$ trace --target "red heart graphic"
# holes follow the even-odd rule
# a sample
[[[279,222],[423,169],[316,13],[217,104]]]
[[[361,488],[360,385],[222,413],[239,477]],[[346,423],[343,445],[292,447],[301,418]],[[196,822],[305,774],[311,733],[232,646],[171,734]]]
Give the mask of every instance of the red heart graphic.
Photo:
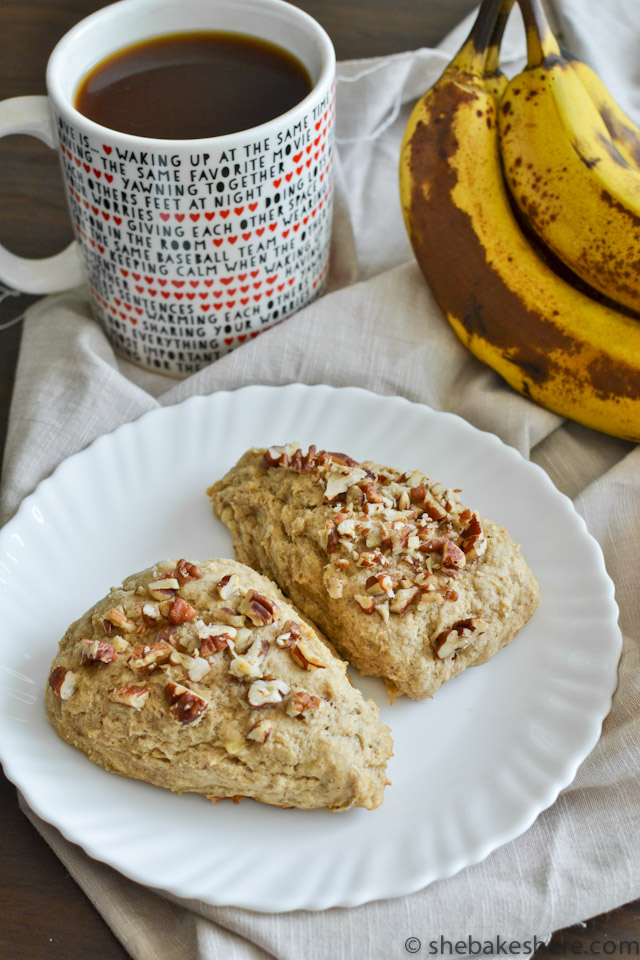
[[[306,161],[305,165],[308,169],[309,168],[311,163],[312,163],[312,159],[310,157],[310,159]]]
[[[133,317],[130,317],[131,323],[134,325],[136,325],[138,321],[137,318]]]
[[[311,215],[313,219],[316,215],[317,211],[318,210],[314,209],[311,214]]]
[[[137,292],[141,294],[144,292],[144,288],[142,286],[136,285],[135,289],[136,289]]]
[[[246,279],[247,275],[248,274],[244,273],[242,274],[238,274],[238,279],[242,282]],[[221,282],[230,282],[224,280]]]
[[[155,290],[149,289],[148,292],[152,297],[155,297],[157,295],[157,291]]]
[[[299,176],[301,173],[303,168],[304,167],[300,166],[296,168],[296,172]]]
[[[204,280],[204,285],[207,287],[211,287],[214,282],[214,280],[212,279],[207,279],[209,280]]]
[[[169,291],[162,290],[161,292],[161,296],[166,299],[167,299],[171,296],[171,292]]]
[[[110,219],[110,214],[106,213],[107,212],[102,211],[102,216],[104,220],[108,222]]]
[[[319,130],[322,123],[322,119],[315,124],[315,128],[317,132]]]
[[[192,300],[195,299],[195,293],[187,293],[186,295],[188,299]]]
[[[90,165],[85,163],[83,164],[85,171],[85,172],[89,173],[90,171]],[[78,167],[79,165],[78,161],[76,161],[78,163]]]
[[[249,303],[249,298],[241,298],[240,302],[241,302],[242,305],[245,305]]]
[[[233,277],[227,277],[225,278],[220,278],[220,282],[223,284],[227,285],[233,282]]]
[[[303,151],[300,151],[299,153],[293,156],[293,159],[294,163],[298,163],[301,158],[303,154]]]
[[[200,308],[203,312],[207,312],[210,309],[211,305],[209,304],[202,304]]]
[[[213,296],[217,299],[218,299],[223,296],[223,291],[213,291]]]
[[[145,278],[144,278],[147,284],[151,284],[154,282],[154,278],[153,277],[145,276]]]
[[[219,310],[223,307],[223,304],[221,303],[216,303],[214,304],[213,305],[214,309]]]
[[[236,287],[231,288],[231,287],[226,291],[227,295],[232,296],[236,293]]]
[[[129,271],[121,268],[120,271],[122,275],[122,276],[126,278],[128,275]]]
[[[112,154],[111,153],[113,148],[110,146],[104,144],[102,145],[104,152],[108,155]]]
[[[263,228],[257,228],[256,230],[256,234],[261,237],[265,230],[264,226]]]
[[[119,314],[118,314],[121,319],[125,320],[127,319],[126,315],[127,314],[123,312],[119,312]]]
[[[309,154],[310,154],[312,148],[312,144],[309,144],[306,148],[306,153]]]
[[[194,222],[198,221],[200,217],[199,213],[193,213],[189,215],[191,220]]]
[[[93,168],[93,172],[96,177],[96,178],[100,179],[103,173],[95,168]]]
[[[114,215],[113,219],[114,219],[115,224],[119,226],[122,222],[122,218]]]
[[[284,283],[278,285],[277,290],[280,292],[284,289],[285,285]]]
[[[185,214],[181,214],[178,213],[174,214],[175,218],[178,222],[182,222],[185,218]]]
[[[167,285],[167,280],[165,279],[158,279],[158,284],[163,287]]]
[[[228,301],[226,305],[227,305],[227,307],[231,309],[235,304],[235,300],[231,300],[233,301]]]
[[[314,154],[314,160],[317,161],[319,157],[319,151],[316,151]]]
[[[306,225],[309,219],[309,218],[308,214],[307,216],[303,218],[303,223]]]
[[[140,315],[142,315],[143,311],[143,309],[139,307],[135,307],[135,311]]]
[[[141,275],[136,273],[132,273],[133,278],[137,281],[138,281],[141,279]]]
[[[165,222],[167,222],[170,218],[170,214],[168,213],[160,213],[160,218]]]
[[[198,293],[199,298],[204,299],[208,298],[209,294],[208,292]]]
[[[209,221],[211,221],[215,216],[215,211],[213,212],[206,212],[205,214],[205,218]]]
[[[226,211],[220,211],[220,216],[224,219],[228,218],[229,214],[230,216],[230,211],[228,210],[224,210]]]
[[[109,184],[110,183],[113,181],[113,175],[106,173],[105,174],[105,178]]]
[[[279,180],[275,180],[274,179],[273,184],[276,189],[280,186],[281,182],[281,178],[277,179]]]
[[[238,338],[239,342],[243,342],[247,339],[246,335],[240,335],[242,336],[238,336]]]
[[[74,159],[77,166],[79,168],[81,164],[81,160],[78,158],[72,158]]]
[[[230,244],[235,244],[237,241],[237,236],[233,236],[235,237],[229,237],[228,239]]]
[[[269,225],[269,229],[272,233],[273,232],[277,229],[277,223],[274,223]]]
[[[99,243],[98,245],[98,249],[101,254],[104,254],[105,250],[104,246],[101,246]]]
[[[300,224],[298,223],[293,226],[294,233],[295,232],[297,232],[299,230],[300,226]]]
[[[286,175],[286,178],[287,182],[290,182],[291,178],[292,180],[293,172],[290,172],[290,173]]]
[[[99,208],[92,205],[91,209],[95,216],[97,216],[99,212]]]
[[[121,300],[116,297],[114,297],[114,301],[119,307],[121,304]]]
[[[318,146],[319,143],[321,138],[319,135],[313,142],[314,146]]]
[[[223,241],[223,239],[214,239],[213,241],[214,245],[218,247],[222,245]]]
[[[235,207],[234,210],[235,214],[239,216],[240,215],[241,215],[244,210],[244,206],[239,206],[241,207]]]
[[[225,344],[229,345],[233,342],[233,338],[225,338],[224,340]]]
[[[249,205],[249,210],[253,212],[257,208],[258,204],[259,203],[255,202],[250,204]]]
[[[171,282],[173,286],[177,287],[175,288],[180,288],[184,286],[185,285],[185,281],[181,280],[172,280]]]
[[[253,284],[254,289],[259,289],[262,284],[262,281],[258,281]]]
[[[243,240],[247,241],[249,240],[252,234],[250,233],[252,232],[242,233]]]
[[[253,338],[257,337],[261,331],[257,330],[250,333],[250,337]]]
[[[287,281],[290,286],[294,283],[295,278],[292,277]]]
[[[271,277],[267,277],[266,279],[266,283],[270,285],[274,283],[277,278],[277,274]]]
[[[253,296],[254,301],[258,302],[261,299],[262,295],[263,294],[258,294]]]
[[[199,280],[190,280],[189,283],[191,287],[195,289],[196,288],[199,286]]]
[[[245,285],[240,287],[241,292],[245,293],[248,292],[249,288],[249,285]]]
[[[290,231],[288,228],[286,231],[283,231],[282,236],[285,240],[286,239]]]
[[[256,271],[251,271],[251,277],[254,278],[258,276],[259,272],[259,270],[254,270]]]

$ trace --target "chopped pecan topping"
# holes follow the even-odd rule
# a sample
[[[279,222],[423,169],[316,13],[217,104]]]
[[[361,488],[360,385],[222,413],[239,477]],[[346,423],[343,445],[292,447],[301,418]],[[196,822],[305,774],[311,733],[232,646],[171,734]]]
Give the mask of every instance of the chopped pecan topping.
[[[148,591],[152,598],[159,600],[164,600],[169,599],[174,596],[180,585],[176,578],[167,576],[158,579],[148,584]]]
[[[170,626],[166,627],[159,629],[156,635],[155,642],[156,644],[165,643],[175,646],[175,640],[173,636],[177,628],[176,626]]]
[[[384,498],[380,492],[375,489],[374,482],[372,479],[367,479],[366,481],[359,484],[360,488],[362,491],[367,502],[372,503],[384,503]]]
[[[325,663],[312,651],[307,641],[303,639],[299,639],[295,644],[289,648],[289,652],[294,660],[302,669],[311,670],[325,667]]]
[[[230,574],[223,577],[217,584],[218,592],[221,599],[227,600],[238,593],[239,578],[237,574]]]
[[[82,639],[82,662],[87,663],[96,662],[109,663],[117,660],[118,656],[113,644],[107,641],[98,640]]]
[[[210,664],[201,656],[195,656],[190,658],[190,663],[186,666],[187,675],[192,682],[201,682],[210,670]]]
[[[240,612],[244,613],[256,626],[266,625],[272,623],[280,611],[275,602],[254,590],[251,590],[245,598],[239,608]]]
[[[464,552],[455,544],[451,540],[447,540],[443,548],[442,555],[442,564],[443,572],[449,575],[457,576],[466,563],[466,558]]]
[[[165,698],[170,708],[170,715],[177,721],[184,725],[199,721],[208,706],[208,701],[183,685],[170,681],[165,685]]]
[[[78,684],[78,680],[77,675],[63,666],[59,666],[52,671],[49,677],[49,686],[59,699],[64,701],[70,699],[76,691]]]
[[[314,713],[319,707],[321,702],[320,698],[305,691],[297,691],[290,699],[287,704],[286,711],[289,716],[306,719]]]
[[[475,641],[476,637],[484,633],[490,625],[480,618],[468,618],[459,621],[436,636],[435,641],[436,653],[440,659],[445,659],[455,655]]]
[[[264,744],[272,732],[272,724],[266,720],[261,720],[254,724],[251,728],[247,735],[247,739],[256,741],[261,744]]]
[[[114,607],[106,615],[104,619],[119,629],[131,633],[136,629],[136,625],[133,621],[129,620],[122,610]]]
[[[301,636],[299,625],[294,621],[287,621],[284,626],[284,631],[276,637],[276,644],[282,648],[286,648],[293,647],[300,638]]]
[[[328,520],[325,525],[325,529],[327,533],[326,552],[329,555],[333,554],[338,548],[340,541],[339,534],[336,525],[332,520]]]
[[[202,574],[196,565],[180,558],[173,573],[173,577],[178,580],[181,585],[194,580],[202,578]]]
[[[284,680],[272,679],[268,680],[264,679],[258,679],[253,682],[249,689],[247,698],[251,707],[258,708],[270,704],[281,702],[290,689],[288,684]]]
[[[392,578],[386,574],[373,575],[367,578],[365,585],[367,592],[373,596],[393,595],[394,589],[394,584]]]
[[[146,603],[142,605],[142,619],[146,626],[153,626],[157,620],[161,619],[161,614],[156,604]]]
[[[173,601],[167,613],[167,618],[171,624],[176,626],[181,625],[194,619],[197,614],[196,610],[187,603],[182,597],[178,596]]]
[[[243,628],[245,621],[243,614],[230,607],[219,607],[215,612],[217,618],[230,626],[238,628]]]
[[[174,649],[170,643],[164,642],[157,642],[155,643],[137,647],[133,649],[129,663],[132,668],[138,670],[152,670],[159,665],[168,662],[170,656]]]
[[[236,656],[235,655],[229,668],[229,673],[241,679],[250,679],[261,678],[263,674],[262,666],[265,658],[269,650],[269,644],[267,639],[263,637],[257,636],[245,654]]]
[[[390,610],[392,613],[399,614],[403,613],[410,605],[416,595],[420,592],[418,587],[414,587],[402,588],[398,590],[390,604]]]
[[[486,550],[486,541],[482,527],[478,518],[474,513],[468,525],[461,535],[460,540],[460,546],[466,556],[468,561],[473,561],[483,555]]]
[[[111,701],[131,707],[139,711],[142,710],[150,694],[150,690],[146,687],[131,684],[118,687],[111,690],[108,696]]]
[[[375,607],[375,601],[373,596],[355,595],[354,600],[360,608],[365,614],[373,614]]]

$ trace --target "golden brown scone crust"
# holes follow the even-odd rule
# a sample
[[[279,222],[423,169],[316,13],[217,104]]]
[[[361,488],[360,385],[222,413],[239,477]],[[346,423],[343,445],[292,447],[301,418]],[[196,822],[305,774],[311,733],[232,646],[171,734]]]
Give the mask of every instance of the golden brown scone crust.
[[[249,797],[282,807],[323,808],[338,812],[357,805],[372,809],[382,802],[392,742],[388,729],[379,719],[377,707],[350,684],[344,663],[267,578],[232,560],[220,559],[196,564],[168,560],[129,578],[69,627],[53,663],[45,698],[49,717],[59,735],[108,770],[173,790],[202,793],[210,799]]]
[[[510,641],[531,617],[540,599],[537,583],[518,547],[503,528],[479,517],[461,504],[457,491],[446,490],[418,470],[408,474],[370,462],[358,464],[345,455],[314,451],[306,455],[294,445],[247,452],[230,472],[208,490],[215,514],[230,529],[237,558],[276,581],[285,594],[309,617],[362,674],[383,677],[390,687],[417,699],[428,697],[467,667],[484,663]]]

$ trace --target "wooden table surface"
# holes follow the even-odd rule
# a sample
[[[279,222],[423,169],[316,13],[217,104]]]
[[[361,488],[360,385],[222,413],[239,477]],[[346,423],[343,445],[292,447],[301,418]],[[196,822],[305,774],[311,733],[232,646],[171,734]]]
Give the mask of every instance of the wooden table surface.
[[[0,960],[124,960],[129,956],[85,896],[18,808],[15,789],[0,773]],[[21,255],[48,256],[60,250],[72,237],[55,155],[36,140],[20,136],[0,141],[0,241]],[[298,0],[297,4],[317,18],[332,36],[339,59],[380,55],[434,44],[475,4],[475,0]],[[0,6],[0,98],[43,92],[46,60],[55,43],[72,24],[104,4],[98,0],[4,0]],[[607,954],[625,958],[618,948],[621,941],[640,941],[640,900],[579,926],[556,934],[548,946],[538,950],[536,960],[563,955]],[[20,338],[20,325],[0,332],[0,451],[3,447]],[[35,298],[9,297],[0,304],[0,325],[17,315]],[[402,956],[404,940],[412,931],[398,930],[398,956]]]

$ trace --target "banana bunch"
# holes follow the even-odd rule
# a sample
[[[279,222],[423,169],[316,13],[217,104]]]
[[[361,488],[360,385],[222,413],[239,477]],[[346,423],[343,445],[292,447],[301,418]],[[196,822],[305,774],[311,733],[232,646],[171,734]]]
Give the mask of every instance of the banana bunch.
[[[549,29],[538,0],[519,0],[526,26],[529,64],[511,83],[498,70],[500,41],[514,0],[484,0],[469,37],[434,86],[419,100],[407,124],[400,157],[400,192],[405,221],[418,263],[454,330],[464,344],[522,394],[561,415],[610,434],[640,442],[640,319],[632,311],[640,308],[640,134],[587,66],[562,54]]]

